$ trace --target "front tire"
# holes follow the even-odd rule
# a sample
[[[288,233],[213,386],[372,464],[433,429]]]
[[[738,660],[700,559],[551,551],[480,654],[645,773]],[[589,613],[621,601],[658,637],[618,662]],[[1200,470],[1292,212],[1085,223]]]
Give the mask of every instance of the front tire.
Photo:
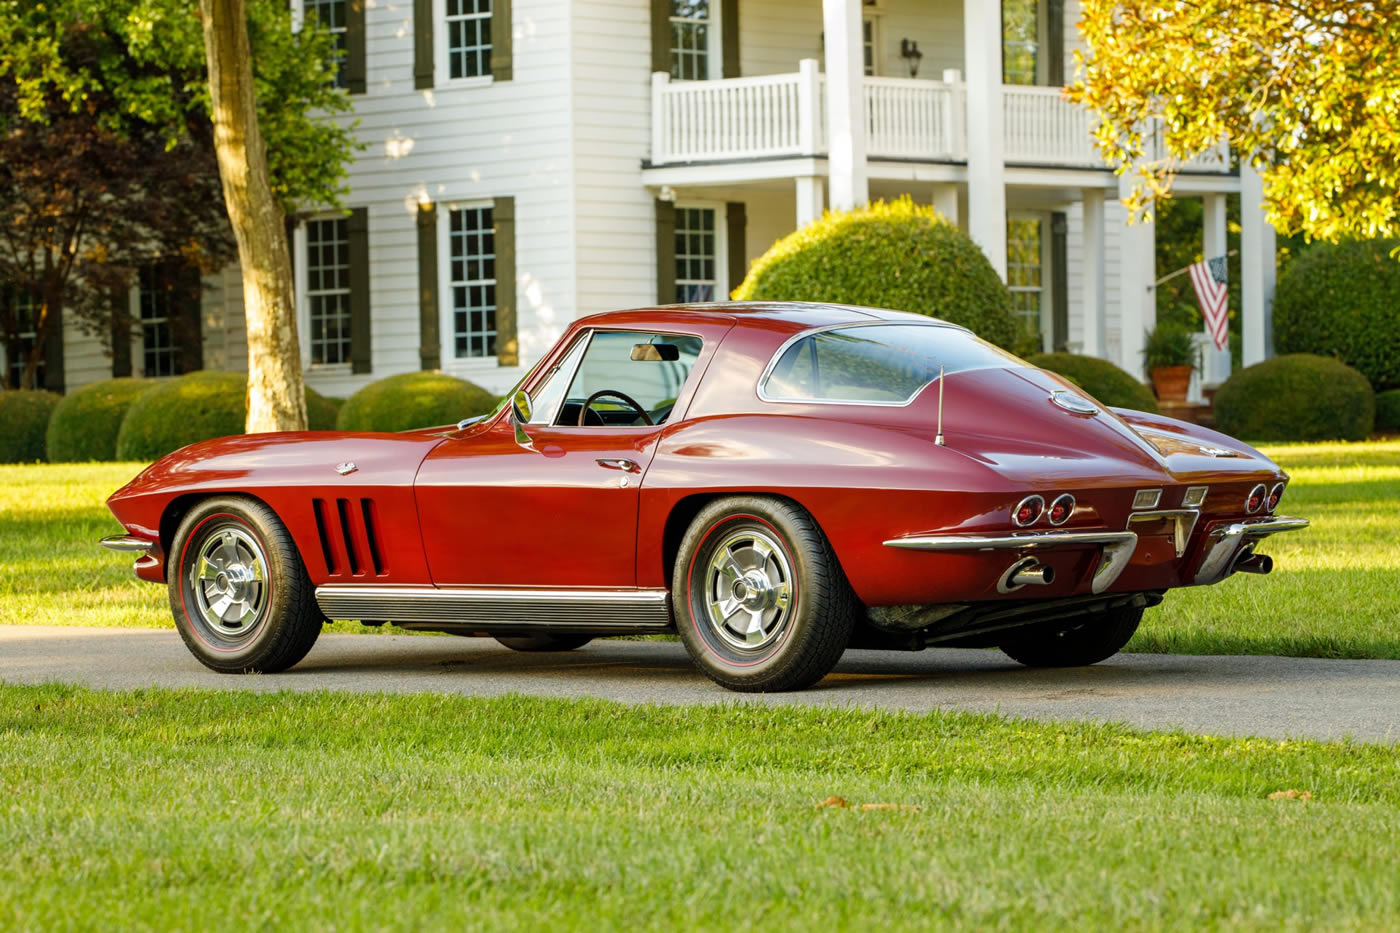
[[[225,673],[273,673],[288,669],[305,657],[318,637],[325,618],[314,600],[314,589],[289,532],[271,509],[255,500],[238,497],[220,497],[201,502],[186,515],[173,538],[167,576],[172,611],[182,639],[195,657],[210,669]]]
[[[855,619],[855,598],[828,542],[811,516],[795,504],[776,498],[750,496],[720,499],[707,506],[695,517],[680,547],[673,574],[672,593],[679,635],[697,666],[716,683],[739,692],[782,691],[803,688],[819,681],[835,666],[849,642]]]
[[[1140,608],[1123,608],[1088,615],[1080,618],[1019,631],[998,646],[1008,656],[1026,666],[1040,668],[1090,666],[1115,655],[1126,645],[1139,626],[1144,610]]]

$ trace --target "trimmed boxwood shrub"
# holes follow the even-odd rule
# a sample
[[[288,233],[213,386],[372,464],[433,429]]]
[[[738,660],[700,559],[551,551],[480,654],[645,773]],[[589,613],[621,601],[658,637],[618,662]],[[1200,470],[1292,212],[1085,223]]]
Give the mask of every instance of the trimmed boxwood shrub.
[[[878,202],[852,212],[829,212],[817,221],[777,241],[753,266],[732,297],[738,300],[791,301],[820,301],[897,309],[935,317],[967,327],[981,337],[1002,347],[1012,347],[1023,332],[1011,311],[1011,294],[973,240],[929,207],[916,205],[907,197],[891,203]]]
[[[339,409],[344,403],[344,399],[323,396],[308,387],[306,393],[306,401],[308,424],[308,430],[335,430]]]
[[[451,424],[464,418],[486,413],[494,407],[498,398],[476,384],[439,372],[425,371],[392,376],[372,383],[350,396],[340,410],[336,425],[340,430],[395,432]]]
[[[116,457],[125,460],[153,460],[198,441],[243,433],[245,428],[247,379],[245,374],[206,370],[188,374],[177,379],[162,383],[132,403],[118,435]],[[314,430],[333,429],[332,402],[307,388],[306,397],[309,427]]]
[[[1307,353],[1333,357],[1359,370],[1377,391],[1400,387],[1400,262],[1388,254],[1400,244],[1394,240],[1375,240],[1336,244],[1316,243],[1291,263],[1277,285],[1274,312],[1274,342],[1280,354]]]
[[[115,459],[119,429],[128,410],[138,397],[159,385],[153,381],[135,378],[118,378],[93,383],[66,394],[56,407],[48,424],[46,439],[47,456],[50,462],[109,461]]]
[[[1375,401],[1376,406],[1375,425],[1375,431],[1389,433],[1400,433],[1400,389],[1394,389],[1376,394]]]
[[[1159,409],[1152,391],[1127,372],[1107,361],[1096,357],[1062,352],[1035,354],[1027,357],[1027,362],[1034,366],[1054,372],[1069,379],[1098,401],[1107,406],[1157,413]]]
[[[1251,441],[1363,440],[1370,435],[1374,424],[1375,398],[1367,379],[1355,369],[1331,358],[1308,354],[1292,354],[1273,358],[1235,372],[1215,393],[1213,407],[1217,427],[1227,434]]]
[[[45,435],[51,414],[60,401],[60,395],[42,390],[0,390],[0,463],[34,462],[45,460]]]

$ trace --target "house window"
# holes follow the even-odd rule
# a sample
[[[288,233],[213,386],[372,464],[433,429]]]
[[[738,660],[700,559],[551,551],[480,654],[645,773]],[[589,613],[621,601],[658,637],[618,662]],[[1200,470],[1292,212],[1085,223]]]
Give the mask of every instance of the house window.
[[[671,29],[671,76],[678,80],[705,80],[710,78],[711,43],[714,32],[714,25],[710,0],[672,0]]]
[[[876,22],[871,18],[864,18],[862,25],[862,47],[864,75],[873,77],[876,73]]]
[[[717,211],[713,208],[690,207],[676,209],[675,244],[676,278],[676,297],[679,302],[705,302],[715,300],[718,292],[718,266]]]
[[[33,292],[17,289],[4,289],[0,297],[9,302],[15,330],[14,339],[7,342],[5,355],[6,369],[6,381],[10,388],[18,388],[22,381],[27,363],[36,341],[39,304],[38,298]],[[34,386],[41,389],[44,385],[44,366],[41,359],[35,374]]]
[[[345,68],[348,38],[346,20],[346,0],[304,0],[304,23],[318,23],[333,36],[335,50],[334,55],[335,75],[332,83],[337,87],[345,88],[347,84]]]
[[[449,292],[451,299],[453,353],[456,358],[489,357],[496,355],[496,305],[495,238],[493,211],[489,206],[450,210],[449,228],[450,270]]]
[[[1019,85],[1035,85],[1039,83],[1039,66],[1041,38],[1040,0],[1002,0],[1003,29],[1003,79],[1006,84]]]
[[[310,360],[313,365],[343,364],[350,361],[351,343],[350,277],[348,221],[343,218],[309,220],[306,224],[306,262]]]
[[[447,47],[449,75],[453,79],[491,75],[491,30],[492,0],[446,0]]]
[[[158,377],[182,374],[181,358],[176,346],[173,313],[175,305],[174,289],[167,276],[162,275],[162,267],[155,265],[143,266],[139,273],[139,317],[141,322],[143,371],[146,377]]]
[[[1042,220],[1038,218],[1010,218],[1007,227],[1007,283],[1012,296],[1013,311],[1027,334],[1038,338],[1042,333],[1042,311],[1046,295],[1042,248]]]

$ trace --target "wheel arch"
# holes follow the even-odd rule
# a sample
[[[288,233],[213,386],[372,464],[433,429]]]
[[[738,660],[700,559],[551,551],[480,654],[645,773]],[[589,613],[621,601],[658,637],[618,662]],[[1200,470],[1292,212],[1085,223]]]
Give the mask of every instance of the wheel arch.
[[[214,498],[237,498],[255,502],[270,511],[286,524],[285,520],[265,499],[245,491],[221,491],[201,490],[179,495],[169,501],[162,510],[159,523],[159,540],[162,553],[166,555],[165,568],[167,580],[175,535],[187,515],[202,502]],[[306,557],[294,535],[290,535],[299,557],[305,563]]]
[[[755,496],[782,501],[801,509],[810,516],[825,537],[826,533],[812,510],[799,500],[789,495],[768,490],[726,490],[691,494],[679,499],[672,507],[667,515],[663,529],[662,544],[662,579],[670,585],[681,545],[689,528],[698,514],[711,503],[722,499]]]

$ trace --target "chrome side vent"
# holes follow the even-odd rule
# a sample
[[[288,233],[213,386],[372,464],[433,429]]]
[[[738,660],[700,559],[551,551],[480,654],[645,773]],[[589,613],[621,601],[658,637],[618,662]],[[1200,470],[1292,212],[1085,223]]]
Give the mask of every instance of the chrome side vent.
[[[328,575],[334,576],[339,572],[329,537],[325,501],[318,498],[312,498],[312,505],[318,536],[322,554]]]

